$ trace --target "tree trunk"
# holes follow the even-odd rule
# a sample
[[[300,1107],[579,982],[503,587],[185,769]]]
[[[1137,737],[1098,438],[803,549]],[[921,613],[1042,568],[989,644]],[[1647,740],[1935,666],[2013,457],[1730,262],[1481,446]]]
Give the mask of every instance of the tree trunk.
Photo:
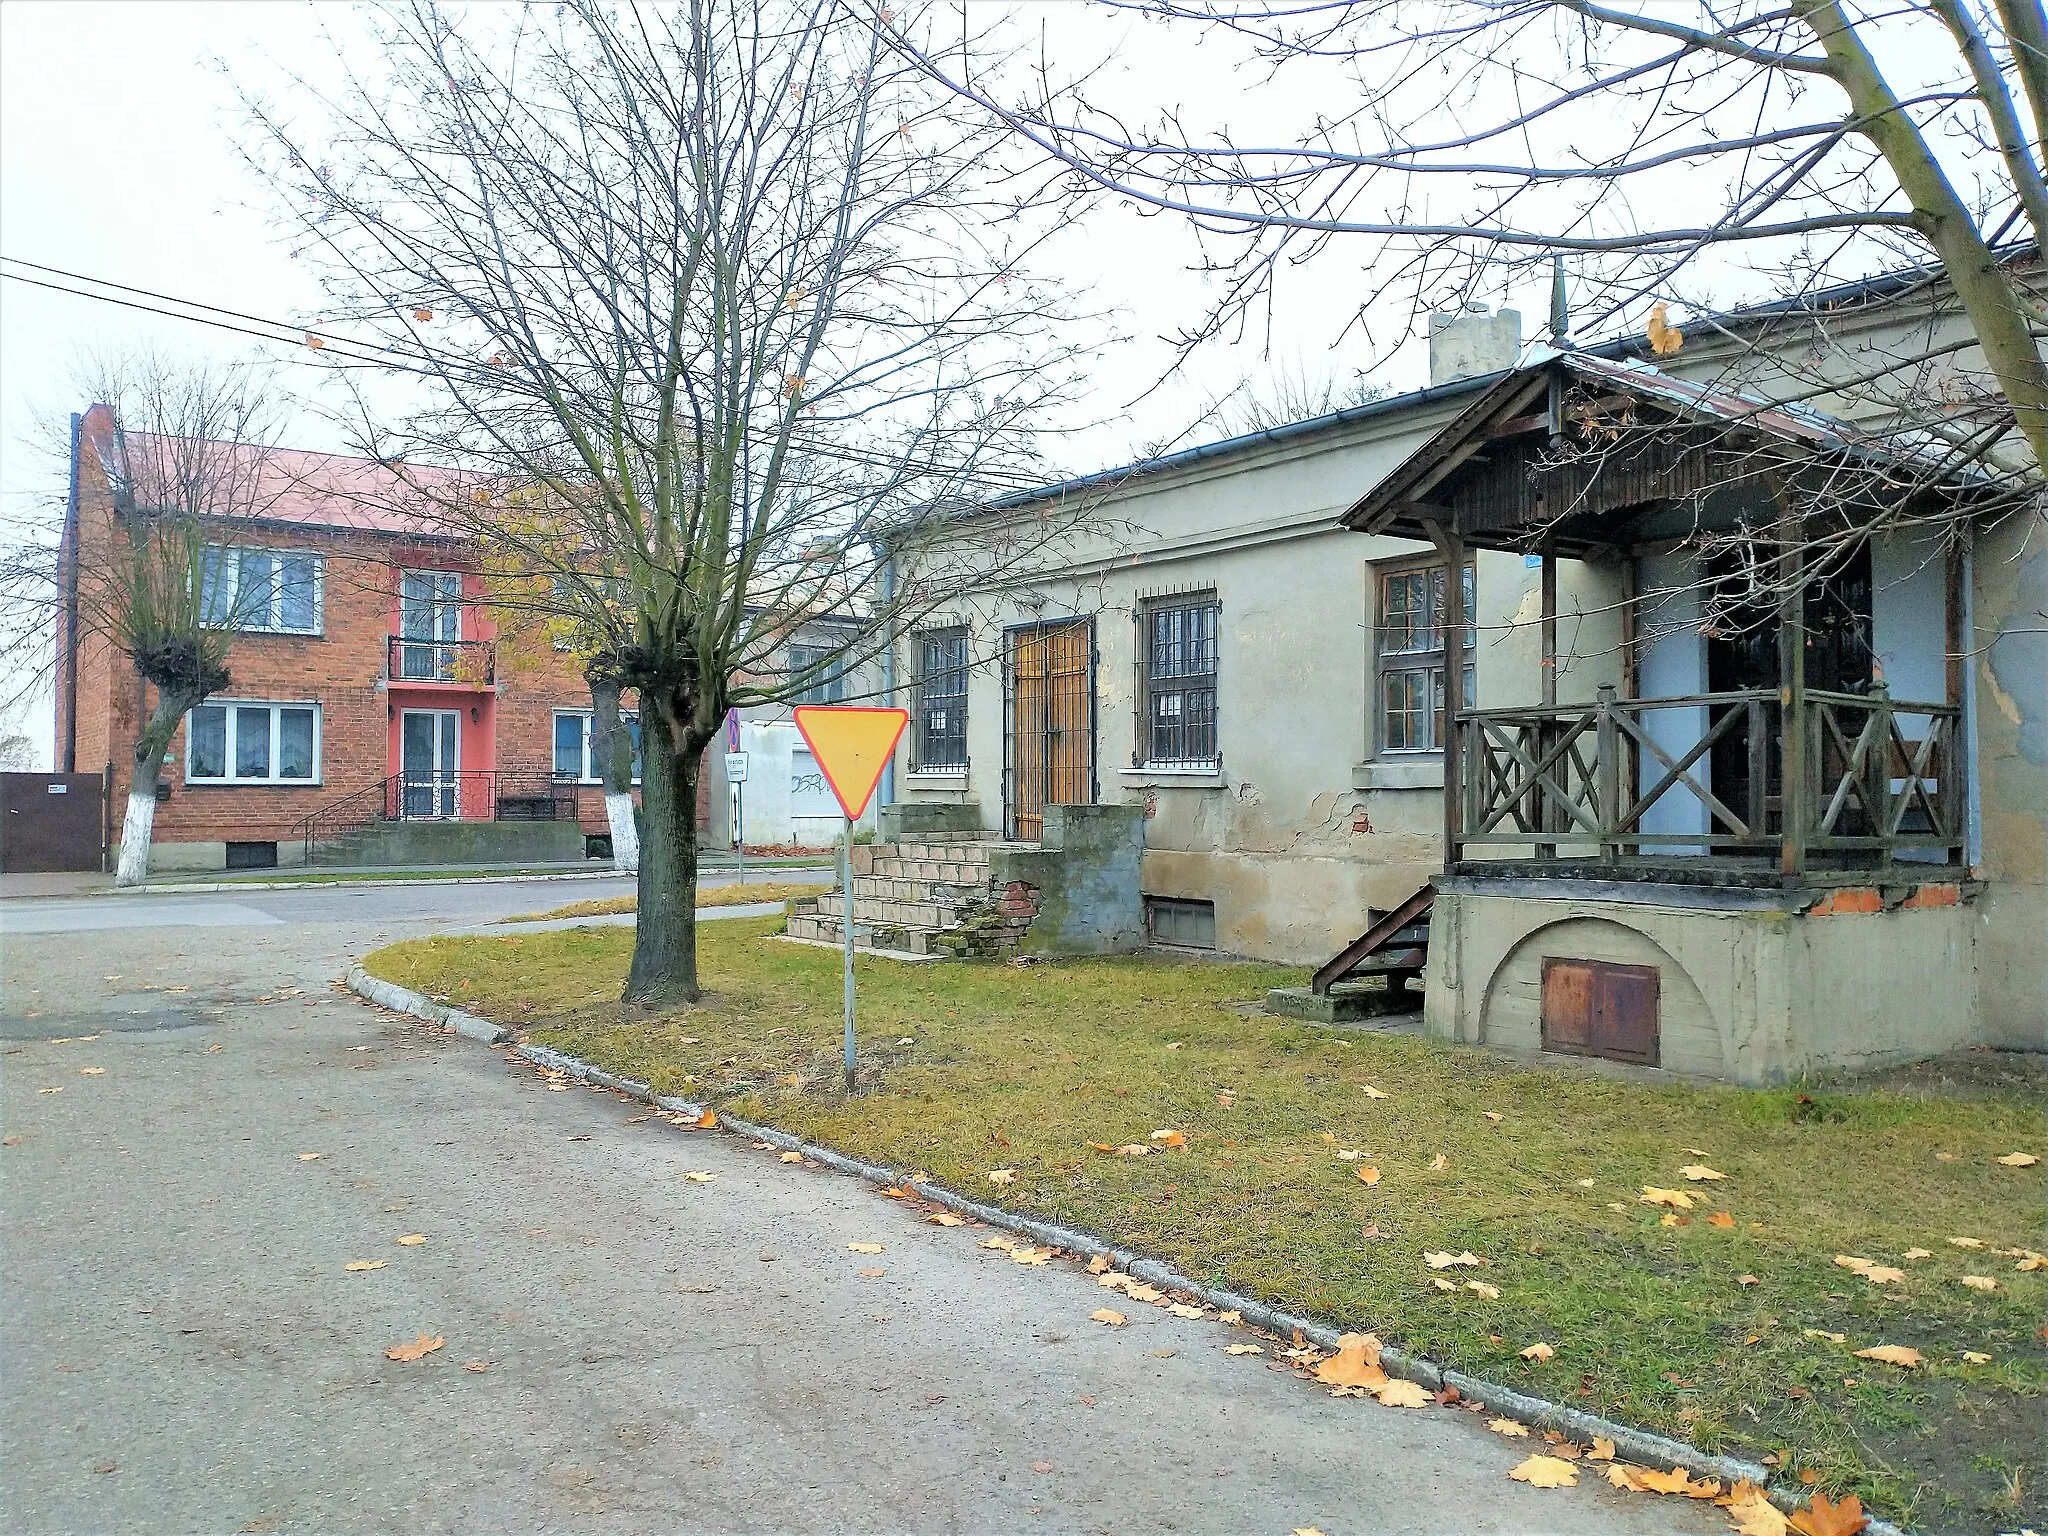
[[[203,695],[160,692],[156,707],[135,744],[129,794],[124,820],[115,881],[116,886],[135,886],[147,877],[156,805],[156,793],[169,743],[179,723],[189,710],[202,701]]]
[[[645,831],[638,872],[638,905],[634,950],[623,1000],[646,1008],[694,1003],[700,996],[695,945],[695,896],[697,881],[697,796],[703,749],[711,737],[690,727],[691,710],[644,687],[641,692],[643,770],[642,790]]]
[[[589,681],[593,710],[593,743],[605,789],[605,802],[614,866],[623,872],[637,872],[640,861],[640,845],[632,792],[633,742],[620,710],[620,685],[593,676]]]

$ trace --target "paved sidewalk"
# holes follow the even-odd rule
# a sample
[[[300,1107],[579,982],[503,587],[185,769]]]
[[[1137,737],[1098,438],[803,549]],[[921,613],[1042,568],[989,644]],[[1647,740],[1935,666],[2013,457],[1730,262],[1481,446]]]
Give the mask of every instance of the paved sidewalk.
[[[0,1122],[18,1142],[0,1156],[0,1499],[9,1532],[1106,1532],[1559,1534],[1725,1531],[1715,1510],[1618,1494],[1588,1477],[1572,1490],[1534,1491],[1505,1477],[1528,1448],[1488,1434],[1474,1415],[1334,1399],[1223,1347],[1243,1336],[1134,1305],[1122,1330],[1089,1321],[1106,1294],[1069,1267],[1027,1268],[978,1245],[983,1233],[917,1223],[860,1181],[791,1166],[724,1133],[686,1133],[607,1093],[551,1086],[499,1053],[369,1008],[330,985],[375,942],[533,909],[534,886],[180,897],[181,926],[110,927],[131,899],[50,902],[102,927],[26,935],[0,912]],[[384,1352],[425,1332],[446,1344],[413,1364]]]

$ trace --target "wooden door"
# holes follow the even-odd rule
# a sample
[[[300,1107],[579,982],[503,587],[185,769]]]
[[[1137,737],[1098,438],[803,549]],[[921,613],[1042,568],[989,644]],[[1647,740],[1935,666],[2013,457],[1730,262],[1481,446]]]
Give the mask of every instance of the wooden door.
[[[1096,800],[1093,713],[1092,623],[1084,619],[1018,629],[1009,635],[1007,679],[1009,698],[1005,792],[1008,836],[1021,841],[1037,841],[1042,834],[1044,807],[1049,804],[1091,804]]]
[[[1656,967],[1550,957],[1542,965],[1541,1033],[1543,1050],[1589,1055],[1654,1066],[1659,1064],[1659,972]]]

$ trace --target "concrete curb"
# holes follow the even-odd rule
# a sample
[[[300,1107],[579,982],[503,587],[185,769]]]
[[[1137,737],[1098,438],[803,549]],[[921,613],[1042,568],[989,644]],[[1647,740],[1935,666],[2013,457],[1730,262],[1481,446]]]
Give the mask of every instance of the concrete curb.
[[[963,1215],[1071,1252],[1108,1255],[1118,1268],[1159,1289],[1186,1293],[1219,1310],[1235,1310],[1248,1322],[1284,1336],[1297,1331],[1320,1347],[1332,1350],[1344,1330],[1189,1278],[1163,1262],[1089,1234],[979,1202],[927,1181],[911,1184],[902,1173],[808,1143],[790,1133],[720,1114],[718,1127],[878,1185],[916,1188],[921,1197]],[[1719,1479],[1726,1485],[1745,1479],[1765,1489],[1774,1505],[1789,1512],[1803,1507],[1802,1493],[1772,1486],[1770,1470],[1760,1464],[1708,1453],[1688,1444],[1457,1371],[1393,1347],[1382,1346],[1381,1365],[1390,1373],[1435,1391],[1448,1384],[1466,1399],[1481,1401],[1539,1429],[1553,1429],[1582,1442],[1597,1437],[1613,1441],[1618,1459]],[[655,1093],[649,1085],[615,1075],[551,1048],[517,1041],[514,1032],[369,975],[357,964],[348,975],[349,989],[381,1005],[434,1022],[490,1044],[512,1042],[513,1051],[530,1062],[694,1120],[714,1106]],[[1871,1516],[1864,1536],[1910,1536],[1894,1524]]]

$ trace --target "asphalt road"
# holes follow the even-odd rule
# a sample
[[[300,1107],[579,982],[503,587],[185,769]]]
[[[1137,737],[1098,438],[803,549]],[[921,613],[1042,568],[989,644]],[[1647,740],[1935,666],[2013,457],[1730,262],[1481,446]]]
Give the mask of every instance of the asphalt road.
[[[11,1144],[0,1151],[0,1525],[10,1532],[1072,1532],[1615,1533],[1726,1531],[1710,1506],[1618,1494],[1588,1476],[1574,1490],[1534,1491],[1505,1476],[1530,1446],[1489,1435],[1473,1414],[1338,1400],[1225,1348],[1243,1335],[1134,1304],[1121,1330],[1088,1320],[1109,1296],[1068,1266],[1024,1267],[977,1245],[984,1233],[919,1224],[859,1181],[781,1162],[725,1133],[685,1133],[602,1091],[557,1091],[503,1054],[371,1009],[332,987],[353,957],[383,941],[608,893],[589,882],[0,902],[0,1121]],[[447,1342],[417,1363],[391,1362],[384,1349],[426,1333]]]

